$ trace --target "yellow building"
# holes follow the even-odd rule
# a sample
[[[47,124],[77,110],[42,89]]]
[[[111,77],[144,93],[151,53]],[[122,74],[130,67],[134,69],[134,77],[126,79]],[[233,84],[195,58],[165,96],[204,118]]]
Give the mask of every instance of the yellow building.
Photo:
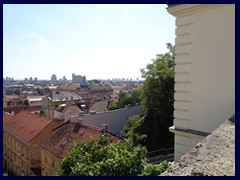
[[[4,119],[10,119],[4,125],[3,129],[4,135],[3,147],[4,151],[3,154],[5,167],[10,175],[24,176],[35,175],[40,175],[41,162],[40,161],[40,152],[39,143],[58,125],[58,121],[51,121],[37,114],[32,114],[27,111],[23,110],[15,116],[11,116],[4,112]]]
[[[107,133],[110,139],[110,142],[114,142],[121,141],[123,140],[119,137],[107,131],[107,126],[105,125],[103,129],[92,126],[78,122],[71,121],[67,121],[67,122],[63,124],[57,128],[47,137],[40,143],[41,151],[41,175],[44,176],[52,176],[59,168],[59,164],[60,160],[64,158],[67,154],[69,150],[73,148],[73,143],[76,142],[85,142],[91,137],[94,139],[98,139],[103,133]]]

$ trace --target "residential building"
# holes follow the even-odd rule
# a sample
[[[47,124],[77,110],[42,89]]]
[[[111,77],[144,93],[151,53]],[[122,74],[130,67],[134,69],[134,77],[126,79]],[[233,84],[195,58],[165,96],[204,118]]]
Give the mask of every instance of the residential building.
[[[88,114],[79,114],[78,116],[70,118],[74,121],[81,121],[86,124],[101,128],[102,126],[102,124],[108,124],[108,130],[119,136],[126,122],[131,116],[141,114],[142,112],[141,107],[139,106],[133,106],[135,107],[130,107],[124,108],[108,111],[99,112],[93,111]]]
[[[15,116],[9,117],[11,116],[4,112],[4,120],[9,119],[4,125],[3,129],[4,135],[4,139],[3,143],[4,149],[4,160],[6,168],[9,174],[18,176],[23,175],[39,175],[39,171],[41,166],[40,158],[40,154],[39,143],[55,128],[61,124],[57,121],[51,121],[38,114],[32,114],[27,111],[23,110]]]
[[[81,110],[74,101],[67,101],[66,103],[59,105],[54,110],[54,117],[55,117],[59,120],[63,120],[65,122],[69,120],[70,120],[71,116],[75,116],[80,114],[79,113]]]
[[[59,92],[60,91],[60,87],[58,86],[45,86],[43,90],[43,94],[46,95],[50,95],[55,92]]]
[[[90,112],[94,111],[97,112],[101,112],[109,110],[107,109],[108,105],[108,101],[106,100],[104,101],[99,101],[95,102],[90,106],[89,111]]]
[[[60,89],[64,91],[76,91],[80,89],[80,83],[63,83],[60,85]]]
[[[10,113],[4,112],[3,113],[3,128],[7,122],[8,123],[12,118],[14,118],[14,115]],[[3,168],[6,172],[7,168],[7,150],[5,145],[3,145]],[[3,140],[3,144],[7,143],[6,142],[6,138],[5,139],[3,138],[4,142]],[[6,137],[6,136],[3,130],[3,137]]]
[[[110,138],[110,142],[113,142],[122,141],[123,139],[107,131],[107,127],[105,124],[104,128],[98,128],[85,124],[78,122],[68,121],[57,128],[47,137],[44,139],[40,145],[41,149],[41,172],[42,176],[52,176],[58,169],[60,160],[64,158],[67,154],[69,150],[73,149],[74,142],[87,142],[91,137],[95,140],[99,138],[103,133],[107,133],[108,137]]]
[[[55,117],[54,113],[54,109],[58,107],[59,105],[64,104],[69,101],[74,101],[76,104],[80,99],[81,101],[82,97],[75,93],[70,91],[57,91],[55,92],[51,92],[53,93],[49,94],[42,99],[42,103],[41,114],[42,112],[44,116],[50,119],[53,119]]]
[[[175,70],[174,117],[174,124],[169,130],[175,134],[175,160],[177,160],[183,155],[193,148],[198,142],[204,138],[225,121],[235,114],[235,4],[177,4],[171,5],[167,8],[169,13],[176,17],[176,37],[175,41],[176,45],[175,52],[176,55],[175,60],[176,65]]]

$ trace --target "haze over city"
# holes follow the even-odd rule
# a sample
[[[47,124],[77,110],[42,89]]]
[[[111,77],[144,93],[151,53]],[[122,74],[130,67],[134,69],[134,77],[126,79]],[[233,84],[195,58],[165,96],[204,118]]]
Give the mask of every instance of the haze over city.
[[[22,79],[32,77],[36,77],[39,79],[50,79],[53,73],[59,78],[65,77],[70,80],[73,72],[84,75],[89,79],[135,78],[141,78],[140,68],[145,68],[158,53],[164,53],[167,51],[165,44],[169,42],[174,44],[174,32],[175,22],[174,17],[169,14],[166,9],[167,4],[141,5],[94,5],[76,4],[70,5],[66,4],[62,5],[19,5],[3,4],[3,77],[12,77],[15,79]]]

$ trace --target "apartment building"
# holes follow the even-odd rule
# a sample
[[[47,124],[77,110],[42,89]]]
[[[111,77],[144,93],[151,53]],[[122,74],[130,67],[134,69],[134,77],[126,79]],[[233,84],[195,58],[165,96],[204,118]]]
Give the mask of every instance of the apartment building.
[[[3,140],[3,145],[4,153],[3,151],[4,163],[5,167],[10,175],[25,176],[36,175],[40,175],[40,169],[41,165],[40,158],[40,151],[39,144],[53,129],[59,125],[59,121],[51,121],[42,116],[38,114],[32,114],[25,110],[23,110],[15,116],[9,114],[4,112],[4,117],[3,115],[4,122],[3,131],[4,135]]]
[[[44,139],[40,145],[41,149],[41,172],[42,176],[52,176],[58,169],[60,160],[64,158],[67,154],[69,150],[73,148],[74,142],[83,142],[83,143],[88,141],[90,137],[96,140],[97,139],[104,133],[107,133],[110,139],[110,142],[113,142],[122,141],[123,139],[112,133],[108,132],[106,124],[103,128],[98,128],[90,125],[84,124],[80,122],[68,121],[57,128],[47,137]]]

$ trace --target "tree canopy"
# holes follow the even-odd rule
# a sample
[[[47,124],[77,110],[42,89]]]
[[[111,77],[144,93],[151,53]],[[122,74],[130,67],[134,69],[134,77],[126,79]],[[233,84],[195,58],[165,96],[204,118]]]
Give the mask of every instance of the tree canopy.
[[[167,43],[168,52],[164,54],[157,54],[155,59],[152,60],[152,63],[148,64],[145,69],[141,69],[141,73],[144,80],[142,88],[141,86],[140,96],[142,108],[144,112],[144,117],[134,117],[134,119],[129,118],[129,122],[126,123],[127,128],[124,128],[125,134],[134,139],[135,133],[140,135],[146,134],[146,140],[141,142],[141,144],[147,146],[148,150],[154,150],[159,148],[173,146],[173,134],[169,132],[168,128],[173,125],[173,118],[174,86],[174,70],[175,60],[174,47],[171,43]],[[138,126],[136,129],[136,123]]]
[[[126,105],[135,106],[136,103],[140,103],[140,89],[135,89],[133,90],[129,93],[124,92],[120,92],[119,95],[118,102],[114,102],[109,104],[108,110],[113,110],[121,108],[124,108]]]
[[[163,172],[169,167],[169,163],[165,162],[161,164],[157,165],[151,165],[146,162],[146,156],[147,152],[146,148],[139,146],[135,147],[130,143],[122,141],[122,142],[111,143],[105,134],[99,140],[95,141],[91,139],[86,143],[79,143],[75,145],[73,149],[71,149],[66,157],[60,162],[60,166],[59,170],[54,175],[61,176],[138,176],[158,175]]]

